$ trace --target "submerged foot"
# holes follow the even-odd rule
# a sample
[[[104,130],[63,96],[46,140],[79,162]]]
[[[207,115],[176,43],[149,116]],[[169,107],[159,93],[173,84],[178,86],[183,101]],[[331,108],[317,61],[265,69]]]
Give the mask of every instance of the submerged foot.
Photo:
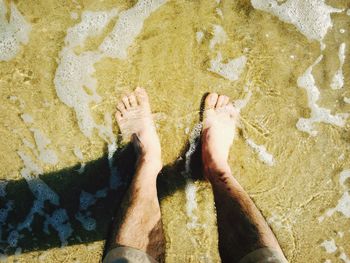
[[[116,119],[122,134],[124,140],[127,141],[131,140],[138,152],[139,156],[139,160],[143,160],[161,166],[161,149],[159,140],[154,123],[149,103],[148,96],[144,88],[137,87],[135,91],[128,95],[123,97],[121,101],[117,105]]]
[[[210,93],[205,100],[205,106],[203,128],[201,140],[202,142],[202,157],[205,170],[206,169],[222,169],[226,167],[230,148],[232,144],[234,137],[239,114],[238,112],[230,102],[228,97],[223,95],[218,96],[216,93]]]

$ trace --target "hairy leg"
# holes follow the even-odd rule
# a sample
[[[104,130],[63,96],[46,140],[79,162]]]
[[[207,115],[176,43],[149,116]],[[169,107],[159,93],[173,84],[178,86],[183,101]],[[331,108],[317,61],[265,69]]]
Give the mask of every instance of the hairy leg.
[[[234,177],[232,176],[230,168],[227,162],[229,152],[235,133],[236,125],[239,115],[227,96],[222,96],[212,93],[206,98],[205,105],[204,119],[202,137],[202,154],[205,177],[210,181],[213,191],[216,205],[219,236],[219,248],[222,262],[237,262],[251,252],[257,249],[267,247],[275,249],[283,255],[283,253],[274,235],[263,217],[249,196]]]
[[[145,90],[141,88],[137,88],[132,94],[123,98],[117,106],[116,118],[124,139],[132,141],[138,153],[138,158],[136,172],[129,189],[123,201],[121,209],[118,213],[115,228],[113,232],[111,247],[126,246],[138,249],[146,252],[155,259],[159,261],[163,261],[165,243],[161,220],[161,214],[157,194],[156,182],[157,176],[162,167],[160,144],[153,121],[147,94]]]

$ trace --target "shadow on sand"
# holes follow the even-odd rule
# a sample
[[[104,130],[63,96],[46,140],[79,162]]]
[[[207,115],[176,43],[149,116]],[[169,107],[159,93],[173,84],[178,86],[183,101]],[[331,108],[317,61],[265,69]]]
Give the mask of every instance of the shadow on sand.
[[[78,173],[80,165],[67,168],[54,172],[41,175],[38,177],[49,186],[59,197],[59,206],[53,205],[46,201],[43,209],[44,213],[50,215],[54,211],[61,208],[66,210],[73,233],[67,239],[69,245],[85,243],[107,239],[114,218],[131,181],[135,170],[136,155],[132,145],[128,144],[117,151],[113,157],[114,166],[118,168],[118,176],[119,186],[116,190],[109,188],[111,174],[108,162],[107,155],[86,164],[84,173]],[[0,253],[8,255],[14,254],[19,246],[23,253],[33,251],[39,251],[62,246],[62,242],[59,238],[59,233],[49,225],[49,233],[44,231],[45,216],[36,214],[30,226],[32,231],[24,229],[20,231],[20,237],[16,246],[11,247],[7,241],[10,231],[25,219],[32,207],[35,198],[28,186],[26,180],[8,181],[6,187],[6,197],[0,197]],[[183,175],[186,160],[185,155],[190,146],[188,142],[182,151],[180,161],[164,166],[157,179],[157,187],[159,200],[186,186],[186,179]],[[98,199],[86,212],[96,221],[96,227],[92,230],[86,230],[76,216],[79,211],[81,191],[93,194],[102,189],[108,188],[107,196]],[[190,157],[191,178],[198,180],[202,180],[200,148],[200,142],[195,151]],[[2,210],[11,199],[13,209],[8,214],[5,223],[1,225]],[[203,108],[206,95],[202,99],[200,110],[200,121],[203,121]],[[32,179],[34,185],[36,179]]]

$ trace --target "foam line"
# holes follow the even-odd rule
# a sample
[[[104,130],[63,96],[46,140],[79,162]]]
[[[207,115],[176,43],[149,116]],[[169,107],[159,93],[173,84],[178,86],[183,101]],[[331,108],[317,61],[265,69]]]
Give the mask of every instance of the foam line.
[[[209,47],[212,51],[214,49],[217,44],[223,44],[227,41],[227,37],[228,38],[226,33],[222,27],[223,26],[218,25],[214,25],[213,28],[213,36],[211,40],[210,39]]]
[[[97,81],[93,76],[95,71],[94,64],[106,57],[113,58],[126,59],[128,49],[142,29],[144,21],[157,9],[167,1],[164,0],[140,0],[131,8],[119,13],[119,19],[112,30],[103,41],[96,51],[88,51],[77,54],[74,52],[74,48],[82,46],[88,37],[94,37],[100,35],[109,22],[118,15],[116,8],[109,11],[100,11],[96,12],[88,11],[83,12],[80,23],[68,29],[65,41],[65,45],[60,54],[60,61],[55,74],[54,82],[59,99],[68,106],[74,109],[78,122],[79,128],[86,137],[91,137],[95,127],[103,137],[104,129],[101,125],[96,124],[91,114],[90,108],[90,104],[95,103],[100,103],[102,99],[97,93]],[[85,89],[89,89],[88,93]],[[110,140],[109,143],[114,143]]]
[[[319,222],[322,222],[325,218],[326,217],[330,217],[336,212],[343,214],[346,218],[350,218],[350,198],[349,189],[346,188],[345,181],[350,178],[350,171],[349,169],[341,172],[339,176],[339,182],[340,184],[344,189],[345,190],[343,194],[338,201],[336,207],[327,210],[324,215],[318,218]]]
[[[6,192],[6,186],[8,183],[9,182],[5,181],[0,180],[0,197],[5,197],[7,193]]]
[[[282,3],[275,0],[251,0],[252,6],[257,9],[268,12],[278,17],[282,21],[292,24],[306,37],[311,40],[316,40],[321,42],[327,33],[329,28],[333,26],[331,18],[331,13],[338,13],[344,11],[341,9],[334,8],[326,4],[324,0],[289,0]]]
[[[346,186],[345,184],[346,180],[350,178],[350,169],[346,170],[344,170],[340,173],[339,182],[341,186],[345,188]]]
[[[202,43],[203,37],[204,37],[204,33],[202,31],[198,31],[197,33],[196,31],[196,40],[198,44]]]
[[[7,8],[4,1],[0,0],[0,61],[9,61],[15,57],[19,51],[21,43],[22,45],[28,44],[29,40],[29,36],[31,29],[31,25],[29,24],[18,10],[16,6],[12,1],[10,4],[10,12],[11,12],[9,22],[6,18]]]
[[[38,129],[31,128],[30,130],[32,131],[34,136],[35,142],[37,146],[38,152],[38,157],[42,162],[53,165],[58,163],[58,158],[56,154],[53,150],[48,148],[48,145],[51,144],[51,140],[48,138]]]
[[[332,240],[324,240],[321,244],[321,246],[325,249],[327,253],[334,253],[337,249],[337,247],[335,243],[334,239],[330,239]]]
[[[343,88],[344,84],[343,66],[345,61],[345,53],[346,45],[345,43],[341,43],[339,47],[338,55],[340,64],[338,69],[332,79],[331,86],[332,89],[335,90]]]
[[[76,214],[75,217],[82,225],[85,230],[90,231],[96,229],[96,221],[95,219],[91,217],[91,212],[87,210],[96,203],[99,198],[107,197],[108,189],[106,188],[99,190],[94,194],[89,193],[84,191],[81,192],[80,197],[80,201],[79,210]]]
[[[198,123],[194,128],[190,135],[189,144],[189,148],[185,155],[185,169],[183,173],[186,179],[185,196],[186,194],[186,213],[189,220],[186,226],[190,229],[195,228],[198,224],[198,217],[194,214],[198,206],[196,199],[196,190],[197,192],[196,186],[191,178],[191,167],[190,169],[191,158],[197,147],[199,143],[200,139],[200,135],[202,128],[202,123]]]
[[[266,147],[263,145],[259,145],[250,139],[246,139],[246,143],[257,153],[260,160],[264,163],[270,166],[273,166],[275,162],[273,155],[267,152]]]
[[[97,126],[91,114],[90,108],[90,104],[101,102],[101,98],[97,93],[97,80],[92,76],[95,71],[94,64],[102,59],[103,55],[99,52],[93,51],[88,51],[77,54],[73,51],[77,47],[82,46],[88,37],[98,36],[108,24],[117,14],[117,10],[113,9],[110,11],[102,12],[104,11],[94,12],[87,11],[82,14],[81,22],[72,27],[67,30],[67,34],[65,38],[65,46],[60,53],[60,61],[56,70],[54,81],[56,92],[60,100],[68,106],[74,109],[78,122],[79,127],[83,134],[88,137],[92,137],[92,132]],[[89,89],[88,93],[85,89]]]
[[[298,86],[306,91],[308,100],[308,105],[311,111],[310,118],[300,118],[297,123],[296,126],[298,130],[306,132],[313,136],[316,136],[318,132],[314,128],[313,124],[322,122],[342,127],[345,125],[346,120],[350,115],[346,113],[332,115],[330,110],[322,107],[318,106],[317,102],[320,96],[320,93],[317,86],[314,78],[312,74],[313,67],[317,64],[322,60],[323,56],[321,54],[316,60],[304,73],[303,75],[298,78],[297,82]]]
[[[137,36],[141,31],[143,26],[144,21],[156,10],[166,2],[166,0],[139,0],[133,7],[120,13],[118,21],[112,31],[100,45],[99,50],[103,53],[108,57],[114,58],[125,59],[127,58],[127,50],[131,45],[134,41]]]
[[[221,61],[223,60],[221,52],[218,52],[217,57],[211,60],[210,63],[210,68],[208,68],[208,70],[217,74],[226,79],[231,80],[229,81],[234,81],[238,80],[246,64],[247,60],[246,56],[241,56],[234,59],[229,60],[226,64]]]
[[[243,99],[239,99],[235,101],[234,100],[234,105],[235,107],[238,111],[239,112],[244,108],[245,108],[249,101],[250,101],[252,94],[251,90],[248,90],[244,98]]]
[[[37,164],[26,154],[24,152],[18,151],[18,156],[22,159],[24,166],[20,172],[21,176],[25,179],[29,187],[35,198],[33,205],[23,221],[10,231],[6,242],[12,247],[16,247],[21,237],[20,232],[25,229],[31,231],[31,227],[35,215],[39,215],[46,218],[44,225],[44,231],[48,232],[47,228],[49,224],[56,230],[63,245],[67,244],[67,240],[73,232],[65,209],[56,209],[50,216],[44,212],[46,202],[48,202],[54,206],[59,206],[59,196],[43,181],[37,176],[43,173],[43,171],[41,167]]]

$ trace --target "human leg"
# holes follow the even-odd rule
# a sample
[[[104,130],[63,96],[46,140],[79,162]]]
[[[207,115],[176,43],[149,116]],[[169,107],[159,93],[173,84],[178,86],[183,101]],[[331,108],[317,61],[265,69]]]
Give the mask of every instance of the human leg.
[[[253,251],[263,248],[269,248],[277,254],[280,258],[270,262],[284,262],[285,258],[276,238],[266,222],[264,218],[251,199],[238,182],[232,175],[231,170],[227,162],[230,148],[235,134],[236,124],[239,118],[238,113],[230,102],[228,97],[222,96],[212,93],[207,96],[205,103],[204,121],[202,135],[202,152],[203,166],[205,177],[210,181],[213,190],[217,214],[218,229],[219,235],[219,248],[222,262],[237,262]]]
[[[124,139],[127,140],[131,139],[138,153],[138,158],[136,166],[136,172],[126,195],[122,203],[121,209],[118,211],[117,218],[112,235],[110,248],[123,247],[130,247],[147,253],[149,256],[158,261],[162,261],[164,254],[164,236],[162,226],[160,209],[157,194],[156,182],[157,176],[162,167],[160,144],[153,121],[147,94],[145,90],[141,88],[137,88],[132,94],[123,98],[117,106],[116,118]],[[138,257],[136,252],[131,251],[130,253]],[[109,255],[105,256],[108,260]]]

